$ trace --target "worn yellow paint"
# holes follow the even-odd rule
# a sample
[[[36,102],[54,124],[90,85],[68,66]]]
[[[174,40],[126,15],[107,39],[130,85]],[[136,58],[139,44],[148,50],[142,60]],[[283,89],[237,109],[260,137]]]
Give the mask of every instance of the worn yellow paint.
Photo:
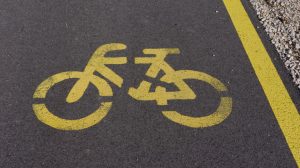
[[[95,72],[99,72],[105,77],[110,79],[110,81],[120,87],[122,86],[123,80],[120,76],[115,73],[104,64],[123,64],[127,63],[127,57],[104,57],[107,52],[126,49],[126,45],[118,43],[113,43],[100,46],[93,54],[83,72],[72,71],[59,73],[52,76],[43,81],[37,88],[32,98],[45,98],[49,90],[55,85],[65,80],[74,78],[78,80],[73,87],[69,93],[66,99],[67,103],[72,103],[78,101],[82,96],[90,83],[94,85],[97,88],[99,96],[113,96],[112,90],[109,84],[103,79],[99,77],[94,75]],[[61,118],[55,115],[48,110],[45,104],[33,104],[33,109],[38,119],[42,122],[54,128],[62,130],[79,130],[87,128],[92,126],[100,122],[107,114],[112,106],[112,102],[103,102],[97,110],[89,115],[80,119],[74,120],[69,120]]]
[[[33,109],[35,113],[35,114],[40,121],[54,128],[61,130],[79,130],[87,128],[92,126],[98,123],[106,116],[110,109],[113,103],[109,102],[103,102],[97,110],[89,115],[85,117],[78,119],[70,120],[61,118],[55,115],[48,110],[45,104],[33,104]]]
[[[248,56],[258,78],[265,93],[281,129],[285,137],[289,147],[299,167],[300,165],[300,117],[298,111],[288,93],[283,83],[266,50],[255,29],[240,0],[223,0],[224,3],[230,16],[235,28]]]
[[[219,124],[225,120],[230,114],[232,109],[232,98],[228,97],[221,97],[220,105],[219,106],[215,112],[207,116],[199,117],[192,117],[184,115],[181,114],[176,111],[162,111],[163,115],[172,121],[179,124],[194,128],[201,128],[213,126]]]
[[[213,87],[218,92],[227,92],[226,86],[219,80],[203,72],[188,70],[174,70],[164,59],[170,55],[178,55],[180,52],[178,48],[161,48],[157,49],[144,49],[143,54],[153,55],[149,57],[139,57],[135,58],[135,64],[151,64],[146,74],[149,77],[156,78],[161,70],[166,74],[160,80],[163,82],[175,84],[179,91],[167,91],[165,87],[157,86],[154,92],[150,92],[152,83],[144,80],[141,82],[138,88],[129,88],[128,94],[137,100],[146,101],[156,101],[158,105],[168,105],[168,100],[191,100],[196,98],[196,94],[185,81],[186,79],[199,80],[205,82]],[[48,91],[56,84],[74,77],[77,81],[70,91],[65,102],[72,103],[78,101],[82,96],[91,82],[98,90],[100,96],[113,96],[113,92],[107,81],[93,74],[97,72],[107,79],[121,88],[124,79],[105,65],[110,64],[127,64],[127,57],[105,57],[107,52],[126,49],[126,45],[119,43],[101,45],[93,54],[83,72],[72,71],[59,73],[48,78],[39,85],[34,93],[33,97],[42,99],[46,97]],[[112,102],[103,102],[96,111],[85,117],[75,120],[69,120],[61,118],[55,115],[48,110],[45,104],[33,104],[33,109],[38,119],[42,122],[54,128],[64,130],[79,130],[87,128],[100,122],[107,114],[111,107]],[[232,110],[232,99],[229,97],[221,96],[220,103],[216,111],[207,116],[197,117],[192,117],[183,115],[176,111],[162,111],[164,116],[174,122],[186,126],[196,128],[200,128],[212,126],[220,123],[226,119],[230,114]]]
[[[106,116],[112,105],[112,102],[103,102],[97,110],[93,113],[87,116],[80,119],[74,120],[69,120],[61,118],[55,115],[48,110],[45,104],[33,104],[33,109],[35,114],[39,120],[48,125],[54,128],[64,130],[79,130],[87,128],[96,124],[102,120]],[[77,79],[81,79],[86,77],[86,74],[82,72],[71,71],[69,72],[63,72],[52,76],[48,78],[39,85],[34,94],[33,98],[45,98],[49,90],[56,84],[65,80],[74,78]],[[94,75],[92,75],[87,78],[98,90],[98,94],[101,96],[112,96],[113,93],[111,88],[106,81]]]
[[[67,97],[66,101],[69,103],[75,102],[79,100],[82,96],[87,88],[90,82],[89,81],[89,76],[93,75],[96,72],[101,73],[104,77],[108,79],[113,83],[120,87],[121,87],[123,83],[123,79],[117,74],[105,65],[114,64],[126,64],[127,62],[127,58],[125,57],[105,57],[106,53],[113,51],[123,50],[127,48],[127,46],[123,44],[119,43],[112,43],[110,44],[106,44],[99,47],[96,50],[91,57],[88,63],[83,72],[85,75],[78,80],[71,90]]]
[[[161,48],[157,49],[144,49],[143,52],[144,54],[155,55],[151,57],[139,57],[135,58],[135,64],[151,64],[146,74],[149,77],[156,78],[161,70],[166,74],[159,80],[167,83],[171,83],[175,85],[178,89],[178,91],[167,91],[165,87],[157,86],[154,92],[150,92],[151,83],[145,80],[141,82],[137,89],[132,87],[128,90],[128,94],[137,100],[147,101],[154,100],[156,101],[158,105],[168,105],[168,100],[191,100],[196,98],[196,94],[185,81],[186,79],[199,80],[205,82],[210,85],[219,92],[226,92],[227,90],[226,86],[222,82],[215,78],[203,72],[196,71],[190,70],[176,70],[171,67],[165,60],[166,57],[170,55],[177,56],[181,51],[177,48]],[[187,116],[183,115],[176,111],[162,111],[163,115],[167,118],[176,123],[186,126],[196,128],[202,128],[211,126],[216,125],[220,123],[226,119],[230,114],[232,110],[232,99],[229,97],[221,97],[221,100],[217,110],[208,116],[196,117]]]

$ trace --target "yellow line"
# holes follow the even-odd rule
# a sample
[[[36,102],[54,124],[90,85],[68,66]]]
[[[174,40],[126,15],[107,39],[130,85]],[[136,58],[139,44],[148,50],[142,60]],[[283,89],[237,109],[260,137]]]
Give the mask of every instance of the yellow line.
[[[229,14],[236,30],[253,67],[256,74],[268,100],[286,140],[296,162],[300,168],[300,117],[298,111],[288,93],[281,79],[257,33],[253,25],[240,0],[223,0]]]

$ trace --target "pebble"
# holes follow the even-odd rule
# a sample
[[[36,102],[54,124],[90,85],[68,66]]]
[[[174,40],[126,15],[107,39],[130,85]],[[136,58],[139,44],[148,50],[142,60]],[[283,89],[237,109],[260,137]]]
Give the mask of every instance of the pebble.
[[[300,88],[300,0],[250,0],[250,1],[257,13],[258,17],[263,25],[265,30],[268,34],[270,36],[271,40],[288,70],[293,78],[293,82]]]

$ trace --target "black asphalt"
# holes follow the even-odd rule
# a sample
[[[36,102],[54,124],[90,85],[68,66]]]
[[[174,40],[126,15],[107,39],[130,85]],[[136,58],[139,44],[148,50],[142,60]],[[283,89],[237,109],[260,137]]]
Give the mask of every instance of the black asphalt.
[[[149,167],[153,168],[214,167],[266,167],[296,167],[296,164],[261,87],[221,0],[166,0],[162,1],[152,0],[93,0],[89,1],[77,0],[68,1],[54,0],[30,0],[26,1],[12,0],[0,0],[0,106],[0,168],[58,168]],[[48,77],[59,72],[83,70],[91,55],[99,45],[120,41],[128,46],[128,50],[118,53],[128,56],[129,64],[109,66],[124,78],[125,82],[121,89],[111,84],[115,95],[112,99],[114,104],[107,117],[97,125],[81,131],[62,131],[49,127],[38,120],[32,111],[32,105],[35,101],[32,97],[37,86]],[[181,52],[180,56],[168,58],[167,61],[177,69],[187,69],[203,71],[216,77],[226,84],[233,99],[233,110],[231,115],[219,125],[207,128],[195,129],[182,126],[172,122],[164,117],[161,113],[162,108],[157,106],[154,102],[143,102],[132,99],[127,93],[130,86],[137,86],[144,78],[148,66],[133,64],[134,56],[141,56],[143,48],[164,48],[162,47],[180,48]],[[102,100],[97,96],[95,88],[91,86],[80,101],[74,104],[66,104],[65,99],[75,80],[70,80],[54,87],[50,92],[46,101],[50,110],[57,112],[56,115],[67,118],[79,118],[93,111]],[[188,114],[200,116],[209,114],[218,105],[218,96],[212,88],[198,81],[187,81],[199,96],[195,101],[172,101],[165,109],[180,109]],[[293,99],[299,108],[299,92],[293,85],[278,56],[263,30],[259,27],[258,31]],[[243,2],[255,26],[261,27],[256,18],[253,10],[248,2]]]

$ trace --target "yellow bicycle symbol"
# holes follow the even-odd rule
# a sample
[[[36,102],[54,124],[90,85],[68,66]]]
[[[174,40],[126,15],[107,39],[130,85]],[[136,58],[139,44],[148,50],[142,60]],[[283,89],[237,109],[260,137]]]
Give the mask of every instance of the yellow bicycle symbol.
[[[174,70],[164,59],[170,55],[178,55],[180,52],[178,48],[160,48],[156,49],[144,49],[142,53],[152,56],[146,57],[135,57],[135,64],[151,64],[145,75],[152,78],[157,78],[160,71],[164,71],[165,75],[159,81],[175,84],[179,91],[167,91],[165,87],[157,86],[154,92],[150,92],[151,83],[147,81],[143,80],[137,88],[129,88],[128,94],[136,100],[147,101],[156,101],[158,105],[168,105],[168,100],[192,100],[196,98],[196,94],[184,80],[191,79],[203,81],[211,85],[219,93],[228,91],[225,85],[217,79],[203,72],[188,70]],[[56,74],[43,81],[37,88],[32,98],[45,98],[49,89],[56,84],[65,80],[75,78],[77,81],[70,91],[65,102],[72,103],[78,101],[83,95],[90,84],[93,84],[97,89],[100,96],[113,96],[113,92],[111,87],[106,80],[108,80],[119,87],[122,87],[123,82],[123,78],[106,66],[112,64],[127,64],[127,57],[105,57],[106,53],[113,51],[124,50],[127,48],[125,44],[117,43],[101,45],[93,54],[83,72],[77,71],[69,71]],[[51,113],[43,103],[37,104],[33,104],[33,109],[35,114],[40,121],[54,128],[62,130],[81,130],[92,126],[100,122],[107,114],[112,106],[112,102],[102,102],[97,110],[89,115],[80,119],[71,120],[61,118]],[[203,128],[219,124],[229,116],[232,110],[232,98],[228,96],[220,96],[220,102],[216,111],[208,116],[194,117],[183,115],[176,111],[161,111],[165,117],[174,122],[186,126],[196,128]],[[101,74],[105,79],[95,75],[95,71]]]

